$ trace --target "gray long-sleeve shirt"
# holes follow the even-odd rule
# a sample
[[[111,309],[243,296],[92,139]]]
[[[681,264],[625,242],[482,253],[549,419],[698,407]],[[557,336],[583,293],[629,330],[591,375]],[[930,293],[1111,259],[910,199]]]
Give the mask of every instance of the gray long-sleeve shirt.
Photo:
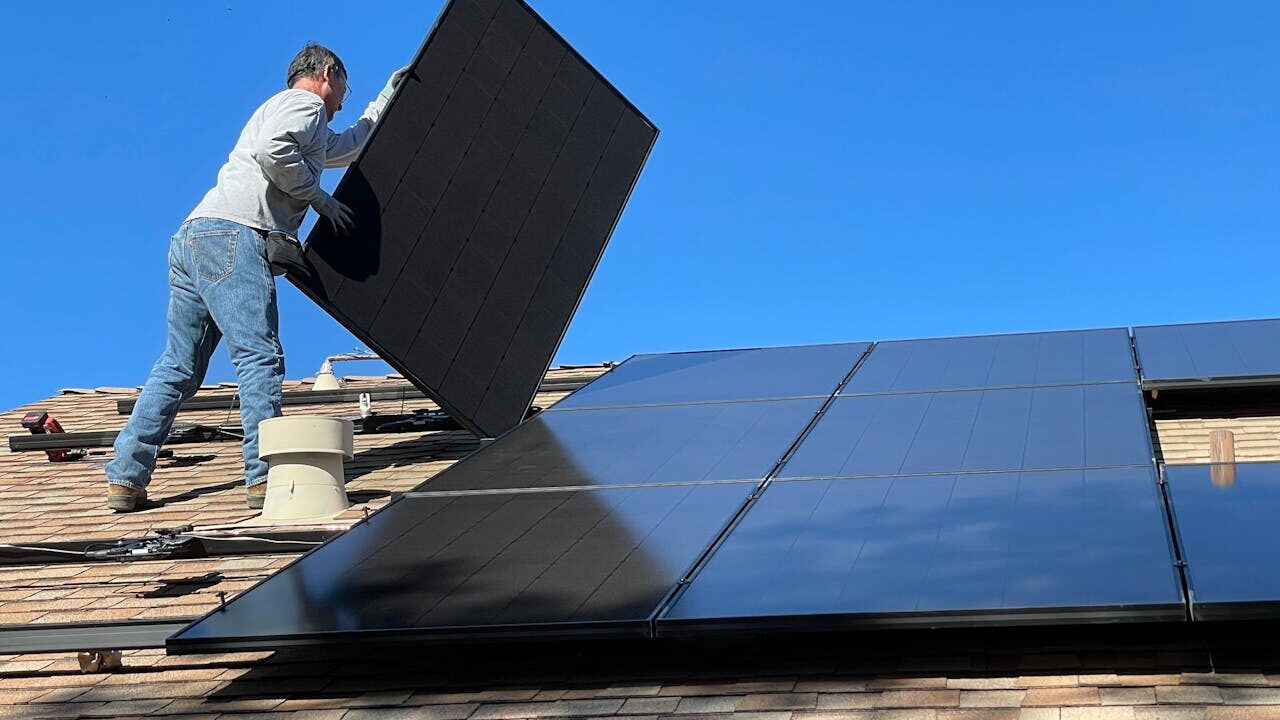
[[[313,93],[298,89],[287,89],[270,98],[253,113],[226,162],[218,172],[217,182],[187,218],[225,219],[265,231],[280,230],[295,236],[309,205],[322,191],[319,182],[323,168],[347,166],[356,156],[385,107],[386,100],[379,94],[357,122],[339,134],[328,128],[323,101]]]

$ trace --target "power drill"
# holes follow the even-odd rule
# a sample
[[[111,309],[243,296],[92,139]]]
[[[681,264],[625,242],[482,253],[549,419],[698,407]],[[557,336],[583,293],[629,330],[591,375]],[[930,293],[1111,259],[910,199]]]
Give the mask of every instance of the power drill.
[[[21,423],[23,427],[28,429],[34,435],[50,433],[63,433],[64,431],[59,422],[45,411],[37,410],[29,413],[22,418]],[[46,451],[48,458],[51,462],[65,462],[83,459],[87,454],[86,449],[52,449]]]

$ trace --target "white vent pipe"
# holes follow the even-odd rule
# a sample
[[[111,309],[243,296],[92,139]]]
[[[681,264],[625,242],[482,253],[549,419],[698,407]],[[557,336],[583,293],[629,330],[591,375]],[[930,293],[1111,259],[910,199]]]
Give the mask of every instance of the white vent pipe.
[[[344,483],[344,459],[353,457],[353,423],[349,420],[312,416],[285,416],[264,420],[259,425],[259,455],[268,465],[267,490],[261,519],[272,523],[287,524],[318,522],[328,520],[349,506]]]

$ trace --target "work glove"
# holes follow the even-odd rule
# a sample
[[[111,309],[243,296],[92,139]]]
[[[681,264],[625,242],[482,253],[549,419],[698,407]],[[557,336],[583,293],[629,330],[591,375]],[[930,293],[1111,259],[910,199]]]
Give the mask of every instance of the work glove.
[[[317,198],[311,202],[311,206],[320,215],[328,220],[337,235],[348,235],[354,226],[352,211],[349,207],[334,198],[328,193],[323,190],[318,190]]]
[[[410,66],[406,66],[399,69],[392,74],[386,85],[379,94],[385,100],[389,101],[395,90],[406,76],[410,73]]]

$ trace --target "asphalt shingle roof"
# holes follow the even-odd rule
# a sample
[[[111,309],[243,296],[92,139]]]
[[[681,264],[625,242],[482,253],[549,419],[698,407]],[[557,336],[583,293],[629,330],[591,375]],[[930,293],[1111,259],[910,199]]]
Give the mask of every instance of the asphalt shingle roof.
[[[1241,640],[1163,639],[1160,630],[1133,637],[1104,627],[1060,633],[1027,629],[974,634],[861,635],[778,639],[529,646],[431,646],[409,656],[366,647],[340,652],[303,650],[167,657],[162,650],[126,650],[121,672],[81,675],[74,653],[0,655],[0,718],[146,717],[307,719],[312,718],[420,717],[441,720],[614,717],[636,720],[715,718],[757,720],[821,720],[847,718],[910,720],[1144,718],[1280,718],[1280,655],[1258,640],[1270,631],[1251,628]],[[161,505],[139,513],[114,514],[104,508],[102,466],[109,449],[75,463],[51,464],[38,452],[0,454],[0,543],[122,538],[177,525],[233,522],[252,515],[244,508],[238,443],[174,445],[175,457],[160,462],[151,491]],[[218,591],[235,596],[297,557],[286,554],[114,563],[88,562],[0,567],[0,626],[196,616],[216,607]],[[414,487],[479,446],[463,431],[356,436],[357,457],[345,466],[353,507],[339,519],[348,524],[387,503],[390,493]],[[1207,460],[1208,428],[1236,429],[1239,459],[1280,460],[1280,418],[1156,422],[1161,448],[1169,463]],[[114,429],[124,424],[114,405],[136,389],[73,390],[0,416],[11,433],[21,432],[16,420],[29,408],[49,409],[70,430]],[[352,405],[286,406],[286,413],[355,414]],[[229,421],[226,411],[184,411],[179,421],[215,424]],[[592,378],[606,367],[553,370],[548,379]],[[353,381],[352,387],[401,384],[396,377]],[[535,402],[544,407],[564,395],[542,394]]]

